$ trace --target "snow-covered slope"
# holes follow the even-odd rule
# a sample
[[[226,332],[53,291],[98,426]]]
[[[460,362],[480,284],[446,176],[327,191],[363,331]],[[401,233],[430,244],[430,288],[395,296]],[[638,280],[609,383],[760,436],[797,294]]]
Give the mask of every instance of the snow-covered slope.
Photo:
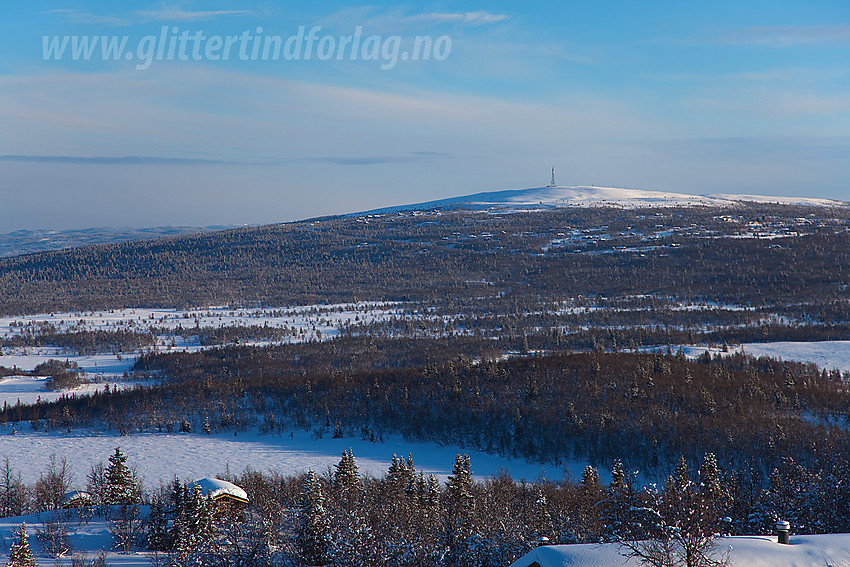
[[[850,552],[850,534],[833,534],[829,535],[791,535],[790,545],[777,544],[775,536],[734,536],[720,539],[716,550],[721,554],[728,551],[734,567],[824,567],[830,565],[846,565]],[[541,567],[595,567],[603,565],[633,567],[641,564],[635,560],[627,560],[620,554],[618,544],[584,544],[580,545],[561,545],[538,547],[511,565],[511,567],[528,567],[535,563]]]
[[[726,206],[741,202],[752,202],[815,206],[848,206],[846,202],[827,199],[749,195],[716,194],[712,195],[695,195],[680,193],[644,190],[586,186],[553,186],[524,189],[487,192],[409,205],[398,206],[368,211],[373,214],[384,214],[407,210],[443,208],[449,208],[461,206],[475,208],[506,207],[528,208],[536,207],[601,206],[640,207],[691,206]]]

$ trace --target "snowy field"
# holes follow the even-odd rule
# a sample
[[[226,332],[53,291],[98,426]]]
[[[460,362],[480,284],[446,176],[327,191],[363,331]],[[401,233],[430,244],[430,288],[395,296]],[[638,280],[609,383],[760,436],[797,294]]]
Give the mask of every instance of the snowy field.
[[[173,331],[200,328],[210,328],[262,326],[288,330],[289,336],[285,342],[301,342],[306,340],[328,338],[338,335],[341,326],[382,321],[404,312],[404,304],[400,302],[360,302],[355,303],[272,308],[243,308],[213,307],[189,310],[132,308],[101,311],[55,313],[5,317],[0,317],[0,338],[10,338],[21,334],[28,329],[37,329],[41,326],[49,326],[59,332],[108,331],[130,331],[140,333],[155,331],[167,333],[159,336],[159,346],[164,350],[184,350],[199,346],[196,341],[172,347]]]
[[[34,404],[40,401],[49,402],[54,401],[65,395],[89,395],[106,385],[97,383],[85,384],[71,391],[48,391],[44,390],[45,383],[49,380],[45,377],[15,376],[0,379],[0,404],[15,405],[18,401],[22,404]]]
[[[147,489],[156,488],[161,481],[167,483],[176,475],[182,479],[194,479],[231,472],[238,475],[248,468],[260,471],[275,471],[289,475],[304,473],[311,468],[320,474],[339,462],[342,451],[351,448],[362,473],[380,477],[388,470],[393,453],[402,456],[412,455],[417,470],[434,474],[443,481],[450,473],[457,453],[469,453],[474,476],[479,479],[494,475],[501,469],[507,470],[517,479],[535,480],[542,474],[555,481],[564,477],[564,469],[508,459],[451,445],[442,446],[432,443],[410,443],[399,437],[389,437],[374,443],[357,438],[332,439],[330,434],[316,440],[309,432],[299,430],[279,435],[242,432],[237,434],[138,433],[126,436],[82,430],[70,433],[32,431],[28,424],[18,424],[16,434],[12,434],[12,425],[0,425],[0,458],[8,456],[14,469],[21,472],[24,482],[32,483],[46,470],[51,455],[66,459],[74,476],[76,488],[84,489],[86,476],[94,463],[107,461],[117,445],[128,457],[128,465],[135,467]],[[580,476],[584,463],[575,463],[569,468],[572,476]]]
[[[746,343],[729,346],[729,352],[741,352],[758,357],[771,357],[790,361],[814,363],[821,369],[832,370],[837,369],[843,372],[850,372],[850,341],[816,341],[814,342],[782,342],[760,343]],[[721,354],[730,354],[722,352],[721,348],[702,345],[682,345],[683,352],[690,358],[696,358],[708,350],[712,355]],[[677,351],[679,347],[673,347],[673,352]]]
[[[831,535],[791,535],[790,545],[777,544],[776,537],[758,536],[738,536],[723,538],[719,541],[718,552],[729,551],[732,567],[847,567],[850,563],[850,534],[835,534]],[[582,544],[539,547],[511,565],[511,567],[528,567],[535,561],[539,567],[588,567],[611,566],[637,567],[641,564],[635,560],[626,560],[619,552],[617,544]]]
[[[187,339],[175,334],[179,329],[212,328],[263,326],[286,331],[283,343],[294,343],[317,339],[324,340],[338,336],[341,328],[351,325],[374,323],[405,314],[405,304],[398,302],[362,302],[357,303],[276,308],[240,308],[215,307],[192,310],[156,309],[139,308],[101,311],[56,313],[9,317],[0,317],[0,338],[9,339],[28,330],[49,327],[59,332],[108,331],[157,332],[157,349],[161,352],[194,352],[202,348],[197,336],[191,336]],[[141,351],[87,355],[80,355],[60,348],[49,347],[19,347],[0,349],[0,366],[30,371],[39,364],[53,358],[78,364],[90,381],[97,382],[120,379],[132,366],[140,354],[152,350],[149,346]],[[0,385],[0,397],[5,395]]]

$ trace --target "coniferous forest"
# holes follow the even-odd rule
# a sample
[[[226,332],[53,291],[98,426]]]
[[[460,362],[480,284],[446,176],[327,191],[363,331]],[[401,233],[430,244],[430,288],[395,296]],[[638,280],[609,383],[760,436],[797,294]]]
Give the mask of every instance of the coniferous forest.
[[[164,329],[63,330],[49,324],[22,326],[0,348],[59,347],[73,353],[141,351],[126,379],[137,385],[30,404],[6,404],[0,422],[52,431],[111,430],[127,436],[142,431],[260,431],[271,436],[302,428],[317,438],[351,436],[378,443],[387,436],[450,444],[546,464],[589,463],[580,479],[513,479],[506,473],[477,482],[471,478],[476,464],[459,455],[447,484],[418,472],[413,456],[398,456],[380,479],[361,475],[349,451],[335,468],[292,477],[251,470],[225,476],[249,492],[248,508],[220,510],[183,485],[137,487],[131,475],[93,471],[89,486],[101,506],[124,506],[123,544],[158,549],[162,565],[506,565],[541,541],[579,543],[654,537],[661,533],[768,534],[779,517],[806,533],[850,532],[849,375],[809,364],[725,352],[688,358],[676,345],[847,339],[850,335],[848,214],[845,210],[752,205],[733,208],[648,209],[576,208],[535,211],[427,211],[342,217],[0,259],[0,310],[5,315],[145,307],[326,305],[363,301],[398,301],[398,315],[343,324],[332,338],[293,340],[287,328],[181,326],[172,336],[205,347],[192,352],[170,352],[161,345]],[[23,486],[7,463],[0,499],[7,515],[56,507],[62,467],[48,472],[54,488]],[[73,365],[53,362],[40,369],[60,391],[81,379]],[[0,367],[0,376],[19,372]]]

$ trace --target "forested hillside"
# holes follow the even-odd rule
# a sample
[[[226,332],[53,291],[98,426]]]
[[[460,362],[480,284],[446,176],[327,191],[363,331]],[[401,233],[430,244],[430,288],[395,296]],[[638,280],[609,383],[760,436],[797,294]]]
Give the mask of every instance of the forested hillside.
[[[189,306],[266,304],[281,305],[373,299],[407,299],[459,306],[488,296],[494,309],[527,308],[567,297],[652,295],[758,306],[805,303],[816,299],[825,305],[843,298],[850,264],[847,210],[752,205],[724,211],[703,208],[628,210],[609,208],[557,209],[531,212],[443,211],[337,218],[223,231],[214,233],[20,256],[0,260],[0,310],[5,314],[95,309],[131,306]]]

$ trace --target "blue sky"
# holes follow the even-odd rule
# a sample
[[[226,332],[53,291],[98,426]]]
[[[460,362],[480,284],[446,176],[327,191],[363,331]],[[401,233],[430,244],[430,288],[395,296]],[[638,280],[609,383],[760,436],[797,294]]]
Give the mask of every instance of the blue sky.
[[[562,185],[589,184],[698,193],[747,193],[850,198],[850,4],[846,0],[675,2],[671,1],[382,3],[170,2],[4,1],[0,12],[0,232],[29,228],[267,223],[487,191],[545,185],[552,164]],[[282,45],[300,29],[317,28],[308,61],[303,37],[298,57],[252,57],[252,40],[279,36]],[[72,57],[71,41],[102,41],[102,37],[128,38],[119,60],[105,60],[98,43],[89,59]],[[344,51],[338,61],[340,36],[353,36],[359,28],[361,39],[374,36],[377,50]],[[429,60],[403,60],[418,35],[433,40]],[[235,39],[226,62],[212,39],[247,34],[242,57]],[[45,56],[45,43],[67,37],[63,57]],[[181,35],[198,39],[185,41],[183,61],[177,42],[168,61],[168,41]]]

